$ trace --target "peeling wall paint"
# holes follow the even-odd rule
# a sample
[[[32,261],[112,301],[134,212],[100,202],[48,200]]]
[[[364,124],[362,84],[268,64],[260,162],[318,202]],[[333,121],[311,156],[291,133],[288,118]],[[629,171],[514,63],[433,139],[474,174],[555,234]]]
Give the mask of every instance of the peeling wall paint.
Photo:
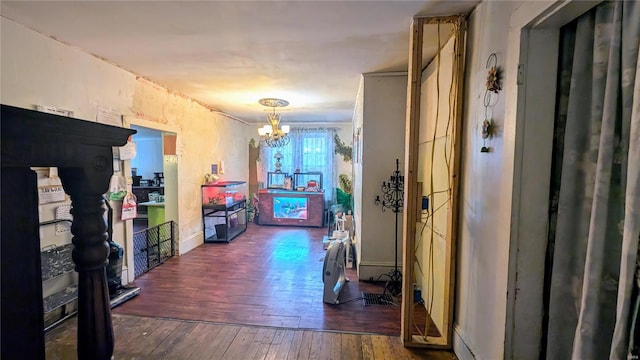
[[[180,243],[180,252],[183,253],[202,243],[202,235],[200,187],[205,173],[209,172],[211,163],[225,162],[225,180],[248,180],[248,147],[236,145],[248,143],[246,125],[169,89],[165,88],[95,57],[40,34],[4,18],[0,18],[2,48],[1,61],[1,100],[4,104],[33,109],[35,105],[45,105],[56,106],[74,111],[74,117],[95,122],[98,106],[123,115],[144,120],[147,128],[157,124],[159,129],[169,127],[177,132],[178,162],[178,194],[179,238],[189,243]],[[117,220],[114,225],[114,238],[125,239],[125,223]]]

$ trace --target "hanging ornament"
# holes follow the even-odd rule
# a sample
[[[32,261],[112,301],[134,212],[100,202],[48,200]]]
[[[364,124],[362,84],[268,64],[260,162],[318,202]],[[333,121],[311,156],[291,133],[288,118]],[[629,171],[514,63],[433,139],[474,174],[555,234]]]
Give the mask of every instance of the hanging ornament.
[[[481,149],[481,152],[485,153],[489,152],[490,148],[486,146],[486,139],[487,139],[491,136],[492,124],[490,119],[485,119],[483,120],[482,127],[482,131],[483,145]]]
[[[498,94],[501,89],[501,71],[497,64],[497,56],[494,52],[488,58],[486,67],[489,69],[487,77],[486,85],[487,91],[494,92],[492,93]]]
[[[490,147],[487,146],[487,139],[491,138],[493,134],[493,125],[492,120],[490,114],[490,109],[492,108],[491,99],[491,94],[488,90],[485,91],[484,104],[485,109],[484,118],[481,128],[481,136],[483,140],[483,145],[481,149],[481,153],[486,153],[490,152]]]
[[[497,103],[497,100],[492,100],[492,93],[498,95],[501,88],[501,71],[497,64],[497,55],[493,53],[488,56],[486,67],[489,69],[486,83],[486,87],[484,99],[485,115],[481,128],[481,134],[483,141],[483,145],[480,151],[486,153],[490,152],[490,148],[487,144],[487,139],[490,139],[493,135],[494,128],[492,120],[489,114],[490,109]]]

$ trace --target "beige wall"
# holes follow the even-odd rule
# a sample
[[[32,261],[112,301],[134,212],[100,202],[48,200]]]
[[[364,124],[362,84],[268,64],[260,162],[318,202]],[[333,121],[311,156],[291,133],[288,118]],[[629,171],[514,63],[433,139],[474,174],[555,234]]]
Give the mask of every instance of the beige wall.
[[[353,203],[354,235],[352,240],[355,244],[356,252],[356,263],[360,265],[361,255],[361,246],[360,235],[362,231],[362,224],[361,215],[363,206],[362,202],[363,198],[362,191],[363,178],[362,153],[362,134],[364,103],[364,79],[361,77],[356,98],[354,112],[352,121],[353,125],[354,142],[353,146],[354,152],[352,169],[353,169],[352,183],[353,189]]]
[[[560,27],[594,6],[598,2],[566,1],[512,1],[504,2],[482,1],[470,15],[465,82],[461,195],[454,338],[454,348],[460,359],[537,359],[539,355],[542,311],[542,289],[548,205],[547,198],[549,181],[554,105],[555,68],[557,64],[557,33]],[[493,107],[487,111],[495,126],[495,135],[487,144],[492,150],[488,153],[481,153],[482,141],[479,129],[486,113],[483,102],[487,72],[487,59],[491,53],[496,53],[498,65],[503,69],[503,90],[492,98]]]
[[[225,164],[225,179],[246,180],[248,175],[248,146],[236,146],[248,143],[246,125],[209,110],[193,101],[138,77],[133,74],[71,47],[36,33],[2,17],[1,92],[1,103],[26,108],[33,108],[37,104],[54,106],[74,111],[74,117],[95,122],[98,106],[126,116],[127,122],[177,133],[178,214],[179,220],[179,250],[183,253],[202,243],[202,236],[200,188],[205,173],[210,171],[210,164],[222,160]],[[114,239],[124,245],[126,229],[124,222],[116,221],[114,228]]]
[[[354,113],[354,129],[361,128],[360,141],[361,141],[360,164],[355,165],[356,181],[354,185],[355,217],[359,256],[358,274],[360,279],[368,280],[372,278],[376,279],[381,275],[393,270],[395,263],[395,217],[393,212],[388,209],[383,213],[381,207],[374,202],[377,195],[382,195],[381,188],[383,181],[388,181],[395,168],[395,160],[399,158],[401,173],[404,168],[404,142],[407,77],[406,73],[369,73],[363,75],[361,87],[356,104],[358,104]],[[402,214],[398,216],[398,267],[401,271],[402,261]]]
[[[500,359],[503,355],[505,328],[509,244],[499,241],[498,233],[509,229],[509,224],[501,222],[498,207],[500,199],[508,189],[501,182],[504,163],[503,136],[499,133],[486,144],[492,148],[490,153],[482,153],[481,123],[484,118],[485,109],[483,103],[487,73],[486,64],[488,56],[496,52],[499,66],[505,67],[510,13],[519,5],[515,2],[487,2],[480,3],[473,12],[469,20],[465,82],[465,90],[462,145],[462,175],[460,199],[460,216],[454,330],[462,343],[458,347],[466,347],[479,359]],[[504,128],[505,116],[504,92],[495,98],[495,104],[490,113],[499,132]]]

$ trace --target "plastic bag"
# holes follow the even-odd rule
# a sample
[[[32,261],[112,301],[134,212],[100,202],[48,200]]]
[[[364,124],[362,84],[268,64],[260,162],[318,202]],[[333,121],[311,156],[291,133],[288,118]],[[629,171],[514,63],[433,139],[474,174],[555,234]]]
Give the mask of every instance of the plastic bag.
[[[114,201],[119,201],[124,199],[127,192],[126,180],[123,176],[118,173],[114,173],[110,179],[109,192],[109,200]]]
[[[137,199],[135,195],[130,192],[127,192],[123,200],[122,210],[121,215],[121,220],[126,220],[133,219],[137,217]]]

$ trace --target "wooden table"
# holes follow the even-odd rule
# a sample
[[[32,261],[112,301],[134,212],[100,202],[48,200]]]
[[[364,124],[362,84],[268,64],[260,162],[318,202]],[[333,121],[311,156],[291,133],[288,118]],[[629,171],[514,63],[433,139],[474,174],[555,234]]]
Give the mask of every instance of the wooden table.
[[[2,340],[0,348],[2,359],[45,359],[44,327],[38,209],[37,176],[29,167],[57,167],[65,192],[71,196],[73,221],[71,229],[73,236],[73,258],[78,276],[77,353],[79,359],[110,359],[113,353],[114,341],[109,298],[105,269],[108,262],[107,224],[104,218],[105,206],[103,195],[108,191],[109,181],[113,173],[112,146],[123,146],[134,130],[121,128],[3,105],[0,110],[1,158],[1,265],[1,307],[0,311]]]
[[[307,226],[320,227],[324,225],[324,192],[293,191],[268,189],[258,191],[259,221],[261,225]],[[284,212],[278,210],[290,210]]]

